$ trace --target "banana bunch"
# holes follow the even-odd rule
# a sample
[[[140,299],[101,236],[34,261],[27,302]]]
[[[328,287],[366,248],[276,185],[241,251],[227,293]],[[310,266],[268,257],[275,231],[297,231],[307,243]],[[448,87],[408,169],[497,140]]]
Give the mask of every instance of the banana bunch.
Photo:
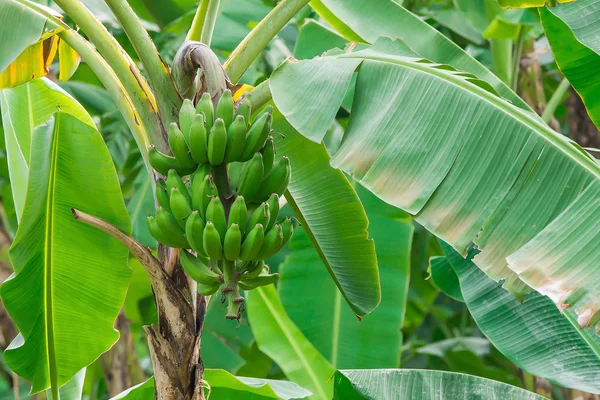
[[[279,198],[287,188],[291,175],[289,159],[285,156],[275,163],[275,150],[271,129],[272,107],[268,106],[248,125],[251,114],[250,106],[242,102],[235,112],[231,92],[226,90],[214,108],[209,93],[203,94],[195,107],[190,100],[185,100],[179,114],[179,124],[174,123],[169,127],[168,141],[172,156],[161,153],[151,145],[149,149],[149,160],[154,169],[167,178],[156,180],[156,197],[159,204],[155,216],[149,216],[147,221],[150,232],[157,241],[169,247],[183,249],[180,253],[181,266],[190,277],[196,281],[199,295],[212,295],[220,289],[224,299],[228,300],[227,319],[239,319],[242,312],[244,299],[238,289],[249,290],[276,282],[280,275],[271,273],[264,260],[274,255],[288,243],[295,227],[290,218],[279,219]]]

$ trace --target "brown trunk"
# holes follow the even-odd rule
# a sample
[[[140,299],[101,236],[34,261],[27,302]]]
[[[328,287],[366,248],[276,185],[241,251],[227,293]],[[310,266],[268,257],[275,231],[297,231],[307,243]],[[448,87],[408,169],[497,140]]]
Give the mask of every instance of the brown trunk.
[[[587,147],[600,148],[600,133],[598,129],[591,120],[581,99],[574,90],[570,89],[570,95],[566,102],[567,114],[570,137],[582,146]],[[595,153],[593,154],[597,156],[599,154]]]

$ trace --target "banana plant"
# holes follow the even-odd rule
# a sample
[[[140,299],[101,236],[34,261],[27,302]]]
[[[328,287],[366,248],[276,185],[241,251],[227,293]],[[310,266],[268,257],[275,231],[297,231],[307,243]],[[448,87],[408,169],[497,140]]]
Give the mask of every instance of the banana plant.
[[[507,384],[450,372],[397,369],[402,350],[401,331],[409,292],[410,254],[414,221],[447,243],[432,262],[432,273],[440,288],[465,303],[488,341],[517,366],[560,385],[599,393],[598,341],[592,332],[600,323],[598,274],[595,269],[600,231],[594,217],[598,208],[600,166],[582,147],[552,130],[547,123],[560,100],[558,94],[545,118],[538,116],[516,92],[519,63],[512,63],[512,40],[490,35],[495,67],[490,71],[443,34],[393,0],[284,0],[256,12],[263,17],[232,46],[217,25],[225,6],[218,0],[203,0],[186,15],[184,2],[54,0],[56,7],[30,0],[0,0],[0,35],[6,39],[0,59],[0,100],[11,188],[18,228],[9,253],[14,272],[0,288],[2,301],[20,333],[2,355],[12,371],[31,383],[33,394],[44,391],[53,399],[80,399],[85,369],[114,346],[120,336],[113,326],[121,308],[131,316],[131,304],[144,300],[127,293],[134,266],[134,284],[145,285],[144,297],[152,297],[154,317],[134,316],[146,339],[153,377],[113,397],[173,399],[238,398],[317,399],[376,398],[541,398],[536,394]],[[504,7],[537,7],[558,65],[579,92],[596,124],[595,80],[580,78],[594,70],[598,49],[591,29],[574,28],[594,22],[577,11],[600,4],[597,0],[545,6],[545,1],[487,0],[485,21],[491,25]],[[226,371],[204,368],[210,350],[231,351],[231,343],[252,343],[255,353],[275,362],[288,381],[235,376]],[[132,137],[108,147],[99,122],[76,100],[100,91],[108,96]],[[78,73],[81,60],[102,87],[92,91],[57,85],[49,67],[56,58],[61,82]],[[295,57],[281,44],[291,21],[313,11],[321,18],[305,24],[295,40]],[[181,34],[185,39],[164,61],[155,30]],[[561,327],[548,328],[536,339],[526,334],[546,314]],[[101,8],[128,39],[118,41],[96,15]],[[544,364],[543,345],[554,348],[558,357],[551,366]],[[208,305],[230,325],[205,327],[213,318]],[[507,319],[502,325],[484,319],[490,309]],[[261,79],[248,78],[265,58],[267,66]],[[525,332],[517,342],[502,337],[520,328]],[[311,329],[331,315],[334,319],[318,333]],[[246,314],[251,327],[250,340],[243,333]],[[545,312],[530,310],[532,300],[541,303]],[[472,280],[480,281],[485,293],[474,290]],[[466,13],[465,2],[457,2],[457,12]],[[242,364],[241,356],[233,352],[233,365]],[[518,24],[519,44],[526,29]],[[312,289],[310,306],[301,305]],[[572,54],[562,38],[579,50]],[[571,343],[575,348],[570,358],[565,353]],[[269,45],[284,54],[267,53]],[[522,346],[539,344],[529,353]]]

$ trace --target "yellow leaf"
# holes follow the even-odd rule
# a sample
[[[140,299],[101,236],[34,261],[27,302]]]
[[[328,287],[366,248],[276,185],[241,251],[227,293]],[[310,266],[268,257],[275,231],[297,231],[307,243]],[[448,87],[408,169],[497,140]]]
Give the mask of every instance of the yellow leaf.
[[[551,0],[499,0],[500,6],[504,8],[523,8],[542,7],[547,4],[551,4],[554,2]],[[557,0],[558,3],[567,3],[572,2],[577,0]]]
[[[57,29],[43,34],[39,41],[29,46],[0,74],[0,89],[12,88],[27,82],[47,75],[49,67],[56,55],[58,44],[58,36],[55,35],[63,29],[58,27]]]
[[[59,79],[62,81],[66,81],[71,78],[77,69],[79,65],[80,61],[80,57],[78,53],[70,46],[63,40],[60,40],[58,45],[59,65]]]

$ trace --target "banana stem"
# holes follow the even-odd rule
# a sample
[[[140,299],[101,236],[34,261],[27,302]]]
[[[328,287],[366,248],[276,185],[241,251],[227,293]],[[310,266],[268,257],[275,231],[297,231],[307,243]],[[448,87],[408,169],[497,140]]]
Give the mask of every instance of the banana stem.
[[[159,94],[156,99],[161,120],[166,127],[172,122],[176,122],[178,111],[182,104],[182,100],[173,83],[169,69],[162,60],[154,43],[131,7],[126,0],[106,0],[107,4],[111,9],[119,21],[123,29],[130,40],[146,71],[148,76],[150,85],[154,92]]]
[[[98,51],[110,65],[114,72],[122,83],[139,115],[143,126],[159,149],[164,152],[168,150],[166,135],[159,117],[155,98],[146,81],[135,64],[116,40],[108,31],[79,0],[56,0],[55,3],[71,17],[76,24],[81,28],[96,47]]]
[[[191,27],[187,35],[186,40],[191,41],[199,41],[209,46],[210,46],[214,29],[220,6],[220,0],[202,0],[197,10]]]
[[[226,210],[226,214],[228,217],[229,209],[229,203],[233,194],[230,187],[227,167],[226,164],[222,164],[212,167],[213,180],[216,186],[222,202]]]
[[[228,303],[226,319],[233,319],[238,320],[240,315],[240,309],[244,299],[240,295],[238,289],[238,283],[237,274],[234,261],[223,260],[224,284],[223,292],[226,293]]]
[[[249,102],[251,110],[254,112],[259,109],[267,103],[272,99],[269,83],[269,79],[267,79],[250,91],[248,93],[243,99],[244,102]]]
[[[302,8],[308,4],[310,0],[283,0],[253,29],[233,51],[225,62],[223,66],[232,83],[237,83],[244,73],[269,43],[277,34]]]

